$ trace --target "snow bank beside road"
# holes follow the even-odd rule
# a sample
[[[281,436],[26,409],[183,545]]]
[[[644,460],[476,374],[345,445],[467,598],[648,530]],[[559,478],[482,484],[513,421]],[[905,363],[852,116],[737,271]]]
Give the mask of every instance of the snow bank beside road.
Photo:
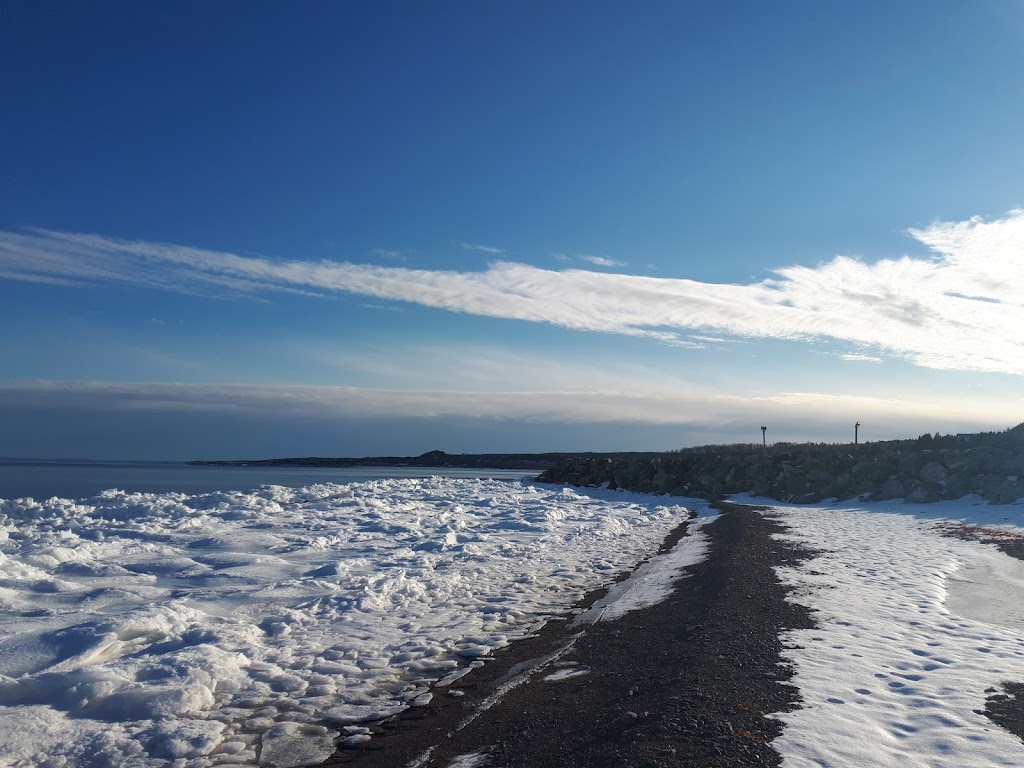
[[[544,617],[562,610],[655,550],[667,533],[687,518],[687,511],[666,498],[495,481],[434,478],[288,488],[269,486],[251,493],[131,494],[114,491],[86,500],[0,500],[0,764],[42,766],[206,766],[230,764],[281,766],[317,761],[331,754],[335,734],[322,725],[326,717],[339,724],[338,734],[361,738],[359,720],[403,707],[426,693],[430,681],[531,631]]]
[[[920,507],[871,505],[865,508],[776,507],[774,512],[793,532],[786,538],[823,553],[798,567],[778,569],[783,582],[797,587],[791,599],[816,610],[817,629],[785,632],[786,654],[797,670],[792,682],[800,688],[804,709],[777,716],[787,724],[783,735],[773,742],[789,767],[861,768],[867,766],[978,768],[994,766],[1024,766],[1024,745],[981,713],[987,697],[1005,681],[1024,681],[1024,623],[1021,612],[995,610],[1008,583],[1024,584],[1024,564],[990,546],[941,536],[933,521],[920,514]],[[1019,507],[975,508],[962,502],[947,502],[928,511],[927,517],[991,523],[997,514],[1003,527],[1014,527]]]

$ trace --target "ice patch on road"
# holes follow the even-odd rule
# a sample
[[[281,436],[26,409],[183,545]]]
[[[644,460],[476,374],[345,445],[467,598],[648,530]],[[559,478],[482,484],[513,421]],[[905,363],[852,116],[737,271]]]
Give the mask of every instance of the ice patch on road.
[[[683,569],[701,562],[707,555],[708,543],[703,527],[718,518],[717,514],[691,520],[686,533],[669,552],[656,556],[649,561],[641,564],[627,579],[615,585],[607,594],[574,620],[574,624],[610,621],[620,618],[630,612],[650,607],[664,601],[673,591],[678,580],[686,576]]]
[[[545,676],[542,680],[548,682],[558,682],[589,674],[591,670],[589,667],[581,666],[575,666],[564,668]]]
[[[490,762],[490,757],[486,752],[477,752],[469,753],[455,757],[448,763],[447,768],[482,768]]]

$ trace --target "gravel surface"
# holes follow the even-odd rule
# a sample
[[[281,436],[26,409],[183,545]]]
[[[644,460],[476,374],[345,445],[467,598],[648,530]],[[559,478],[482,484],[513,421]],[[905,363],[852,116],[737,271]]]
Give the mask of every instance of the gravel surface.
[[[430,703],[374,725],[371,741],[341,748],[324,766],[429,767],[613,768],[671,766],[775,766],[781,761],[769,743],[783,728],[770,714],[795,708],[800,700],[796,689],[787,683],[792,671],[781,661],[780,631],[814,626],[808,609],[785,601],[787,589],[777,581],[773,566],[793,563],[812,554],[770,537],[784,526],[760,513],[764,508],[721,503],[722,517],[703,529],[712,544],[707,560],[688,569],[693,576],[679,581],[673,594],[663,603],[608,622],[573,626],[569,620],[549,622],[537,636],[518,642],[448,688],[437,688]],[[661,548],[666,552],[686,530],[681,525]],[[594,592],[583,605],[601,596]]]

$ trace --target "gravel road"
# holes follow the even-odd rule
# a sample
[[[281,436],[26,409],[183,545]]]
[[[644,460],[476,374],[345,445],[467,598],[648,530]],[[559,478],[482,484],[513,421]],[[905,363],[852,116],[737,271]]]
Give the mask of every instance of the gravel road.
[[[572,624],[571,617],[549,622],[537,636],[518,642],[451,686],[436,689],[431,702],[373,726],[372,740],[340,749],[324,766],[391,768],[654,768],[660,766],[775,766],[781,761],[769,744],[782,727],[769,715],[796,707],[800,697],[788,682],[790,671],[780,660],[780,631],[814,626],[808,610],[785,601],[786,589],[776,579],[773,566],[793,563],[810,555],[770,536],[783,526],[761,513],[765,509],[722,502],[720,519],[703,528],[712,546],[707,560],[688,569],[693,575],[678,582],[672,596],[658,605],[590,625]],[[665,552],[686,532],[683,524],[664,542]],[[582,605],[586,606],[602,595],[594,592]]]

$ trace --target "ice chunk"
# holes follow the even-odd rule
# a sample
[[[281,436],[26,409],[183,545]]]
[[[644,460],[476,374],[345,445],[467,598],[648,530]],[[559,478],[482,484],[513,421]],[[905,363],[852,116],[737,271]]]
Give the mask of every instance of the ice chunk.
[[[338,733],[317,725],[288,722],[283,722],[275,725],[263,734],[259,765],[268,768],[294,768],[298,766],[309,766],[321,763],[333,754]]]

